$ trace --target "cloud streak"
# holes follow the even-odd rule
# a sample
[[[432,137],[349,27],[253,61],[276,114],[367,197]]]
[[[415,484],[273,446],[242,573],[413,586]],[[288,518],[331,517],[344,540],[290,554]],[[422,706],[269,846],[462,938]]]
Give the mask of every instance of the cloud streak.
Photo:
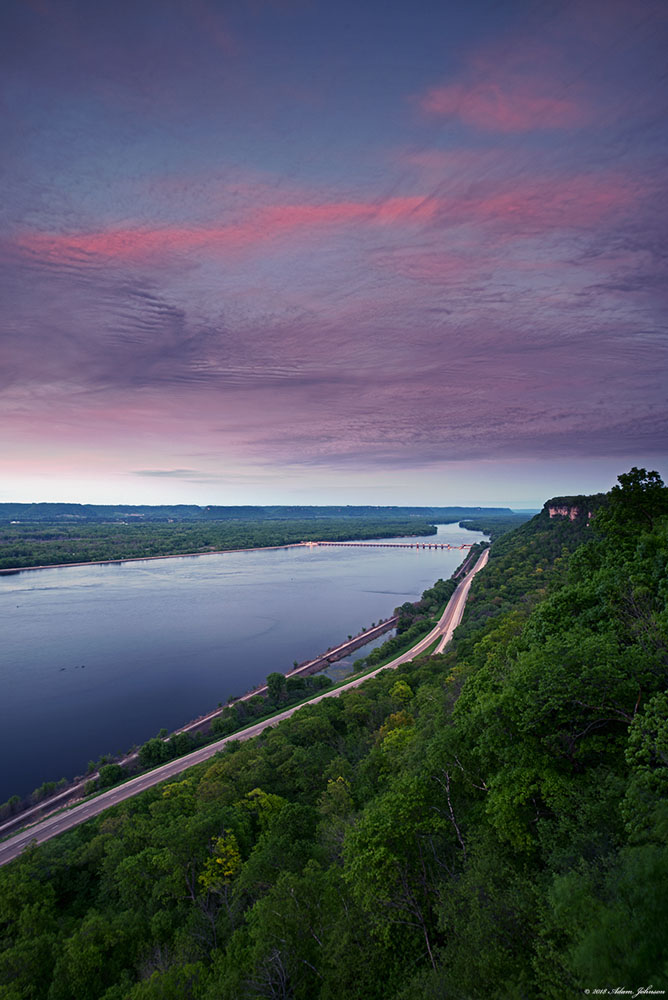
[[[334,230],[347,229],[375,235],[384,231],[403,231],[404,236],[426,228],[445,230],[449,227],[471,226],[504,228],[511,238],[523,238],[527,232],[545,233],[560,229],[582,229],[605,220],[611,214],[631,208],[641,200],[644,192],[634,179],[619,172],[605,170],[586,174],[536,176],[528,178],[473,181],[459,187],[448,184],[440,185],[434,193],[423,192],[370,201],[328,201],[277,204],[264,207],[233,223],[202,226],[127,226],[95,232],[48,233],[23,231],[16,239],[17,250],[35,261],[43,261],[67,269],[83,269],[101,259],[131,263],[174,255],[226,255],[279,249],[284,241],[326,241]]]
[[[84,265],[93,257],[103,257],[129,260],[172,253],[243,251],[252,247],[269,243],[274,239],[310,231],[327,230],[334,227],[365,224],[380,226],[420,224],[431,219],[439,208],[426,195],[416,195],[371,202],[340,201],[315,203],[288,203],[269,206],[236,223],[190,227],[169,225],[156,228],[136,227],[111,228],[101,232],[52,234],[26,233],[19,236],[18,247],[38,257],[55,260],[64,259],[74,264]]]

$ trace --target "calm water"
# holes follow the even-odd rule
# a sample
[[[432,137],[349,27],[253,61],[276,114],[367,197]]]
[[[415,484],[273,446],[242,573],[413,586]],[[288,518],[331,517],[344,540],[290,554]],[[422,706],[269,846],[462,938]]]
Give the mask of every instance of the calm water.
[[[0,578],[1,661],[0,760],[11,763],[0,774],[0,803],[13,794],[26,794],[44,781],[84,773],[88,761],[108,752],[120,752],[155,735],[162,726],[172,730],[235,695],[241,695],[275,670],[286,671],[297,661],[313,657],[383,617],[406,600],[414,600],[439,577],[447,578],[461,561],[465,552],[324,547],[236,553],[111,565],[42,570]],[[478,541],[483,535],[448,525],[439,527],[438,538],[455,544]]]

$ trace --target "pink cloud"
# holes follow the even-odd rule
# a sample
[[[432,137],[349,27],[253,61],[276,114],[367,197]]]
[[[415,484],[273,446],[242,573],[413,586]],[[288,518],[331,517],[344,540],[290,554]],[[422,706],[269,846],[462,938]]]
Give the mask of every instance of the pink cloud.
[[[462,148],[439,149],[435,148],[422,148],[420,149],[399,149],[394,152],[393,161],[403,167],[414,168],[422,174],[444,176],[459,174],[463,171],[479,170],[489,159],[489,152]],[[498,160],[498,153],[495,153],[495,160]]]
[[[493,227],[512,239],[530,233],[580,228],[598,222],[638,200],[640,194],[627,177],[612,172],[569,176],[537,176],[508,179],[492,178],[475,182],[465,170],[439,184],[440,195],[410,194],[375,200],[292,201],[284,203],[259,205],[244,216],[241,206],[238,218],[215,225],[181,224],[136,226],[124,225],[97,231],[54,234],[24,231],[16,241],[23,250],[55,264],[65,258],[80,265],[100,259],[134,261],[174,254],[235,254],[272,246],[277,241],[295,239],[319,239],[332,230],[348,227],[405,233],[428,224],[434,233],[456,226]],[[244,202],[256,201],[250,192],[244,192]]]
[[[586,110],[571,98],[539,93],[546,88],[544,81],[528,78],[523,80],[507,81],[502,83],[490,82],[474,85],[456,83],[430,89],[418,100],[423,113],[438,117],[458,117],[466,124],[479,129],[509,133],[530,131],[540,129],[566,129],[583,124],[588,118]]]
[[[636,190],[623,177],[612,175],[578,175],[571,177],[526,179],[519,183],[471,198],[461,205],[461,212],[470,218],[492,223],[513,224],[530,227],[543,231],[564,228],[579,228],[600,221],[614,211],[625,208],[637,198]]]
[[[437,118],[458,118],[466,125],[480,130],[507,133],[523,133],[538,130],[563,130],[583,125],[592,118],[591,92],[582,80],[573,80],[573,69],[564,58],[564,47],[536,43],[535,37],[517,37],[485,47],[470,55],[466,65],[456,77],[428,89],[416,98],[422,114]]]
[[[382,199],[376,202],[348,201],[314,203],[297,203],[266,206],[241,222],[212,226],[117,227],[91,233],[51,234],[26,233],[18,240],[22,247],[41,256],[57,257],[65,253],[81,257],[96,256],[125,259],[145,257],[169,252],[188,252],[201,249],[235,251],[269,242],[273,239],[293,232],[362,223],[382,226],[398,224],[421,223],[433,217],[438,210],[438,203],[423,195]]]

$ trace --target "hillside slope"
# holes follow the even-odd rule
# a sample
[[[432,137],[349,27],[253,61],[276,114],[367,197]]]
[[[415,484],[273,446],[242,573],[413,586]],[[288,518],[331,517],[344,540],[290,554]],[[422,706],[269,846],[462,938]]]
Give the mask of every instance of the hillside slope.
[[[606,985],[668,989],[668,696],[668,490],[643,470],[632,470],[607,497],[591,521],[544,513],[494,543],[488,569],[481,575],[453,650],[382,675],[345,696],[306,709],[268,733],[68,834],[30,852],[0,872],[0,998],[62,1000],[161,1000],[292,997],[296,1000],[382,1000],[574,997]]]

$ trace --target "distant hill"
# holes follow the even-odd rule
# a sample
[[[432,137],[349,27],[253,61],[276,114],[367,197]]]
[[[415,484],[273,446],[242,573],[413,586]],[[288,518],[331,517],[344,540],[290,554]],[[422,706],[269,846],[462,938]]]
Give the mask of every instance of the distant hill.
[[[0,523],[40,523],[47,524],[173,522],[251,521],[335,518],[354,518],[398,520],[415,517],[421,520],[433,520],[448,523],[482,515],[499,517],[512,516],[511,508],[460,507],[344,506],[210,506],[184,505],[101,505],[66,503],[1,503],[0,508]]]

